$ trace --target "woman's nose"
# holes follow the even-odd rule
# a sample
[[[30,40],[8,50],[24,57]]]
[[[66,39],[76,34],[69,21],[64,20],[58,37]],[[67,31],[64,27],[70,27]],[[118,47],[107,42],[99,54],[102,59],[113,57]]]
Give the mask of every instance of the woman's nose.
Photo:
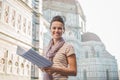
[[[56,28],[55,31],[57,32],[59,29]]]

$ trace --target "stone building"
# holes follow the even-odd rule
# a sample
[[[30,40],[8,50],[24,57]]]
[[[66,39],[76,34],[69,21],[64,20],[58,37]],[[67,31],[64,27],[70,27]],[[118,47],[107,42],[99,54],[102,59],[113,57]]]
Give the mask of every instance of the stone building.
[[[119,80],[120,80],[120,69],[119,71]]]
[[[80,67],[79,65],[80,72],[80,80],[118,80],[118,71],[117,62],[114,56],[113,56],[106,50],[104,45],[103,43],[97,35],[93,33],[87,32],[81,35],[81,37],[82,41],[81,39],[81,46],[82,46],[80,50],[81,50],[80,57],[79,56],[80,60],[79,59]]]
[[[31,66],[31,63],[25,59],[15,54],[18,52],[16,50],[18,45],[24,48],[24,49],[28,49],[32,48],[37,51],[42,53],[43,45],[43,34],[45,31],[45,25],[46,27],[49,23],[42,17],[42,0],[0,0],[0,80],[31,80],[31,78],[34,80],[38,80],[40,75],[38,71],[39,71],[37,67],[34,65]]]
[[[22,79],[26,80],[30,80],[31,74],[31,63],[17,55],[16,56],[16,51],[17,45],[23,46],[24,48],[28,48],[28,49],[32,47],[32,16],[31,7],[32,7],[30,3],[32,2],[30,2],[26,5],[22,3],[24,3],[23,1],[5,0],[0,0],[0,33],[0,66],[0,79],[3,80],[22,80]],[[21,6],[22,5],[24,6]]]

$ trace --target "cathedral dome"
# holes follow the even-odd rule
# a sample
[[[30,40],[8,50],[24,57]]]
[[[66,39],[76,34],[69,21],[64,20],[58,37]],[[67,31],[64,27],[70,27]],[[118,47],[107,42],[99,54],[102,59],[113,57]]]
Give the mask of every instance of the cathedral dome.
[[[101,40],[96,34],[89,32],[87,32],[81,35],[81,40],[82,42],[91,41],[97,41],[101,42]]]

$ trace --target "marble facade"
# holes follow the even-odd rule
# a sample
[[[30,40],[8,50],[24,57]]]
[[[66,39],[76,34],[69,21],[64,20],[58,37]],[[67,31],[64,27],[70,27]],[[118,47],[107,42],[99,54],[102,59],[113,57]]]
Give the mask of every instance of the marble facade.
[[[42,16],[42,1],[36,0],[0,0],[0,80],[32,80],[38,80],[41,78],[40,69],[38,69],[35,65],[31,65],[31,63],[25,59],[24,59],[16,54],[17,52],[16,50],[18,45],[24,47],[22,48],[28,49],[32,48],[42,54],[43,46],[43,35],[45,31],[45,26],[49,24]]]
[[[22,79],[26,80],[30,80],[31,78],[31,63],[28,61],[24,59],[16,54],[17,45],[23,46],[25,48],[31,48],[32,44],[32,13],[30,13],[30,9],[27,8],[25,8],[29,10],[27,12],[24,8],[24,6],[19,5],[22,3],[18,1],[8,0],[0,0],[0,9],[1,7],[0,12],[0,46],[1,44],[0,49],[0,80],[18,80],[22,80]],[[25,12],[25,14],[21,14],[24,12]]]

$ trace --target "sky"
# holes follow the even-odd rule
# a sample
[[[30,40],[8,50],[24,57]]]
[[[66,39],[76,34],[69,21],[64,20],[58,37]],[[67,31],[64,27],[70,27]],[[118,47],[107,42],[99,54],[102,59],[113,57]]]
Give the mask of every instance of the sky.
[[[119,30],[120,26],[120,0],[79,0],[80,3],[84,13],[86,17],[86,28],[87,32],[91,32],[97,34],[100,38],[106,47],[106,50],[111,54],[117,59],[117,61],[119,69],[120,71],[120,28]]]

